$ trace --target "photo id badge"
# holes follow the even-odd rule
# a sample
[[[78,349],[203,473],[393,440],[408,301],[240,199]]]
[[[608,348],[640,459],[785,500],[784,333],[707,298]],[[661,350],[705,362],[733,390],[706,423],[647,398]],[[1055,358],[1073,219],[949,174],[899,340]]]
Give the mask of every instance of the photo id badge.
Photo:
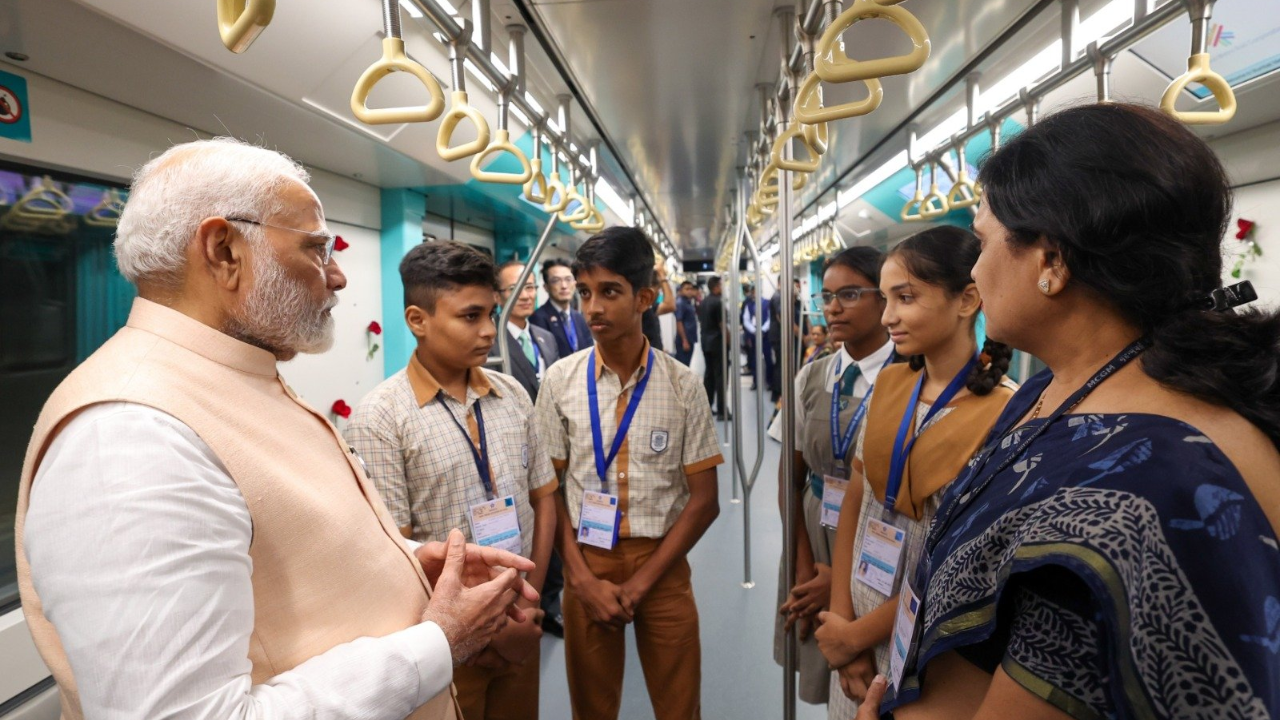
[[[886,596],[891,596],[895,589],[895,581],[900,570],[906,533],[902,528],[875,518],[869,518],[863,536],[862,543],[855,558],[854,572],[856,580]]]
[[[908,583],[904,583],[899,598],[891,640],[890,653],[889,683],[895,690],[899,689],[907,659],[911,656],[915,634],[916,619],[919,609],[919,600]]]
[[[585,491],[583,498],[579,521],[578,542],[611,551],[617,542],[621,515],[617,496],[593,491]]]
[[[841,507],[849,485],[849,480],[829,475],[824,475],[824,481],[820,521],[821,525],[830,528],[837,528],[839,520]]]
[[[474,505],[470,509],[470,518],[473,536],[477,544],[486,547],[492,547],[518,554],[522,553],[522,541],[515,498],[511,495]]]

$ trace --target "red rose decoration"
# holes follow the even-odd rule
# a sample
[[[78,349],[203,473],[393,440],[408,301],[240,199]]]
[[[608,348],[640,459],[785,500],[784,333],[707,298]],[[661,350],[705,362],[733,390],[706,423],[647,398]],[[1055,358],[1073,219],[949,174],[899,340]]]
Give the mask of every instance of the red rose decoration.
[[[348,243],[340,236],[336,236],[335,243],[334,247],[335,251],[342,251],[350,247],[349,243]]]
[[[335,401],[330,411],[336,416],[341,417],[348,420],[352,412],[352,408],[341,399]]]
[[[1237,220],[1238,231],[1235,237],[1239,240],[1245,240],[1253,229],[1256,223],[1252,221],[1241,218]]]
[[[373,321],[367,326],[367,331],[375,335],[379,335],[382,333],[382,329],[380,325],[377,321]]]

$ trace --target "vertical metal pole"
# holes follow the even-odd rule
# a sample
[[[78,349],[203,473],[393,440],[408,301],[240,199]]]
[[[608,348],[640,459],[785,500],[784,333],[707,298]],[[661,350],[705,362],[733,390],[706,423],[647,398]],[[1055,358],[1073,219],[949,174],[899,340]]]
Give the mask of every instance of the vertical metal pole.
[[[522,95],[526,91],[524,37],[528,28],[522,24],[515,23],[505,26],[509,36],[508,70],[515,83],[513,91]]]
[[[490,0],[472,0],[471,4],[472,10],[472,21],[474,25],[474,40],[477,46],[481,50],[484,57],[488,58],[492,48],[491,33],[491,25]]]
[[[520,295],[537,262],[548,244],[551,233],[556,224],[556,219],[551,217],[517,280],[515,287],[507,301],[502,308],[498,322],[497,335],[500,356],[502,363],[502,372],[509,375],[512,371],[509,349],[510,338],[506,328],[509,318]]]
[[[1065,71],[1075,60],[1075,42],[1080,19],[1079,6],[1078,0],[1061,0],[1061,26],[1060,30],[1062,45],[1061,69]]]
[[[794,261],[793,256],[792,172],[779,168],[779,203],[777,211],[781,264],[780,293],[785,305],[779,311],[782,368],[778,371],[782,401],[781,407],[783,444],[781,464],[782,481],[789,484],[794,474],[795,420],[794,369],[795,348],[792,330]],[[794,720],[796,713],[797,634],[794,626],[784,637],[784,720]],[[796,554],[794,526],[796,507],[794,492],[783,492],[783,565],[786,588],[795,587],[795,568],[792,559]],[[783,54],[782,78],[790,96],[790,89],[795,85],[788,64],[794,17],[792,8],[783,8],[776,13],[781,22]],[[782,103],[778,109],[778,133],[783,134],[787,128],[789,103]],[[788,142],[781,152],[784,160],[792,160],[792,145]]]

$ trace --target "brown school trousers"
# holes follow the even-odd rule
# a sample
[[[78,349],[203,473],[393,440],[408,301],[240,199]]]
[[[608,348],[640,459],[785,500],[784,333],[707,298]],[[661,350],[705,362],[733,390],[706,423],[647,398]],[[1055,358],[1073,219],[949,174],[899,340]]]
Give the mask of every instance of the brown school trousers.
[[[636,609],[634,625],[641,664],[656,720],[698,720],[700,716],[701,661],[698,615],[691,583],[691,569],[683,557],[660,579]],[[571,704],[574,720],[616,720],[620,710],[625,659],[625,629],[612,629],[592,622],[570,586],[566,584],[562,604],[565,632],[565,652]],[[597,577],[620,585],[633,575],[655,551],[662,539],[622,539],[611,552],[584,545],[580,546],[589,569]]]
[[[454,669],[454,681],[463,720],[537,720],[539,713],[540,662],[539,653],[535,652],[523,666],[512,665],[505,670],[497,671],[479,667],[460,666]]]

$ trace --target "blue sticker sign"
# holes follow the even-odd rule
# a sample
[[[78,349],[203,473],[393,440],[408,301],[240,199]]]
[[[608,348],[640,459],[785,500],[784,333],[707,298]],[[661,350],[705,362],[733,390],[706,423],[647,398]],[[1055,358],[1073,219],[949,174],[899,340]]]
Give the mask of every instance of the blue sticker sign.
[[[32,142],[30,113],[26,79],[17,75],[0,71],[0,137],[25,142]]]

